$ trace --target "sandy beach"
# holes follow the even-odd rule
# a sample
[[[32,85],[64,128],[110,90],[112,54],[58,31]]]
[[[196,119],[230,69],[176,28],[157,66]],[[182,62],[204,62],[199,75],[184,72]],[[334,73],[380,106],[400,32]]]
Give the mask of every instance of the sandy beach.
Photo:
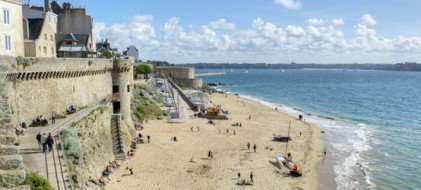
[[[215,121],[216,125],[207,124],[207,119],[193,118],[193,112],[184,107],[185,122],[180,124],[171,124],[164,120],[151,120],[144,125],[146,129],[139,131],[142,135],[151,137],[152,142],[138,145],[135,156],[129,158],[125,163],[121,163],[122,167],[111,175],[111,181],[105,188],[110,190],[133,189],[269,189],[317,189],[317,177],[316,166],[323,158],[323,143],[318,137],[321,132],[317,127],[301,121],[296,118],[274,110],[258,102],[237,97],[233,95],[213,94],[210,98],[215,105],[222,105],[223,109],[229,111],[229,120],[223,121]],[[298,167],[304,175],[299,178],[283,177],[282,173],[290,171],[286,167],[278,168],[276,162],[275,155],[285,155],[286,143],[272,141],[274,134],[287,135],[289,121],[292,121],[291,134],[292,140],[289,144],[288,152],[292,154],[293,161],[297,163]],[[249,180],[250,172],[253,172],[254,180],[253,186],[236,186],[237,175],[240,171],[241,179]],[[129,171],[125,170],[126,166],[134,169],[134,175],[128,175]],[[234,122],[241,122],[243,127],[231,127]],[[208,150],[213,151],[213,158],[208,158]],[[257,149],[255,154],[252,147],[256,143]],[[251,143],[251,148],[247,150],[247,143]],[[175,135],[177,142],[171,140]]]

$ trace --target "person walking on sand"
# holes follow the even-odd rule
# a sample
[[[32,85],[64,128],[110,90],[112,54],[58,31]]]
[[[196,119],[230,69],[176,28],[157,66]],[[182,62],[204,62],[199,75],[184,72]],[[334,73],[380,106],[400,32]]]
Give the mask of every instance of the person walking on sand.
[[[42,136],[40,132],[36,135],[36,137],[38,144],[39,150],[43,149],[42,148],[41,138]]]
[[[148,134],[147,139],[148,143],[150,143],[150,136]]]
[[[227,133],[229,133],[229,129],[227,129]]]
[[[235,130],[233,130],[233,134],[236,135]]]
[[[324,149],[324,157],[326,157],[327,152],[325,147]]]
[[[240,172],[239,171],[237,175],[238,177],[238,182],[240,180],[241,176]]]
[[[254,153],[256,153],[257,146],[255,145],[257,144],[254,144],[253,149],[254,149]]]
[[[249,120],[251,120],[251,115],[249,115]]]
[[[250,148],[250,143],[248,141],[247,146],[248,151]]]
[[[250,176],[250,182],[253,183],[253,173],[251,171]]]
[[[208,158],[210,158],[212,154],[212,153],[209,149],[208,154]]]
[[[240,121],[239,126],[240,127],[242,127],[242,123]]]
[[[191,132],[193,132],[193,127],[191,127]]]

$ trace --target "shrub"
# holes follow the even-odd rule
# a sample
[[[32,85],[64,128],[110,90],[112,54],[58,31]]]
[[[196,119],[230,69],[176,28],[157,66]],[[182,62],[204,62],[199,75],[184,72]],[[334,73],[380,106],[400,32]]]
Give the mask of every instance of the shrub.
[[[59,133],[60,137],[63,139],[70,137],[76,137],[77,135],[77,131],[74,129],[70,128],[66,128],[62,130]]]
[[[64,140],[63,144],[65,151],[66,155],[70,156],[76,159],[79,159],[82,155],[82,151],[81,146],[78,140],[74,137],[70,137],[65,139]]]
[[[28,172],[30,173],[27,173],[26,177],[23,183],[23,185],[29,185],[31,190],[54,190],[54,189],[49,181],[41,176],[37,173],[33,172]]]

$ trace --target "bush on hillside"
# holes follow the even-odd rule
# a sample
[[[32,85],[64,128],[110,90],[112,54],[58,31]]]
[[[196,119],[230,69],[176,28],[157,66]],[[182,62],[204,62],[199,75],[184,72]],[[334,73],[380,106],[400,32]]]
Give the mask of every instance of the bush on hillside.
[[[33,172],[28,172],[30,173],[27,173],[26,177],[23,183],[23,185],[29,185],[31,190],[54,190],[54,189],[50,182],[46,179],[41,176],[37,173]]]

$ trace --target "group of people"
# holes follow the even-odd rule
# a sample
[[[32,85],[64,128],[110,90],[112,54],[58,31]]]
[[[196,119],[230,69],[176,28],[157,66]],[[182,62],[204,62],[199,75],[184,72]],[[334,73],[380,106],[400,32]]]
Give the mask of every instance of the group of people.
[[[48,126],[48,120],[46,119],[41,115],[40,115],[34,120],[33,121],[33,122],[35,125]]]
[[[16,129],[16,135],[24,135],[25,134],[25,130],[27,130],[20,125],[17,125],[15,129]]]
[[[135,127],[135,129],[139,131],[139,130],[143,130],[144,128],[142,124],[136,124]]]
[[[109,175],[115,170],[121,166],[115,161],[109,161],[109,163],[105,168],[102,173],[101,177],[98,180],[99,183],[105,186],[110,180]]]
[[[255,144],[253,145],[254,153],[256,153],[257,149],[257,145]],[[251,145],[248,141],[247,146],[248,151],[249,150],[251,146]]]
[[[40,150],[43,150],[43,152],[46,152],[48,148],[49,153],[50,152],[53,150],[54,140],[53,135],[52,137],[51,133],[48,133],[48,137],[45,132],[44,134],[38,133],[36,136],[37,142],[38,140],[38,145]]]
[[[241,184],[241,173],[239,172],[238,171],[237,178],[238,176],[237,180],[238,180],[237,184]],[[253,174],[254,173],[250,172],[250,184],[253,184],[254,179],[253,178]]]
[[[233,124],[232,125],[232,126],[237,127],[242,127],[242,123],[241,122],[237,122]]]

